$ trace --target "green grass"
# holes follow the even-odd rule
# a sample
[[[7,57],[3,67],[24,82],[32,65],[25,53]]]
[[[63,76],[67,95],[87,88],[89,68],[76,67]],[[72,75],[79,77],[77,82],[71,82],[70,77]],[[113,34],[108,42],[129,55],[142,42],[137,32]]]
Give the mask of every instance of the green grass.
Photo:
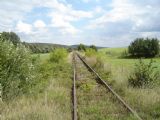
[[[129,59],[121,58],[122,51],[123,53],[126,49],[127,51],[127,48],[106,48],[104,49],[100,49],[99,52],[101,56],[104,60],[105,62],[110,64],[114,67],[125,67],[130,68],[132,67],[133,69],[134,64],[138,62],[138,59],[133,59],[127,58]],[[160,70],[160,58],[153,58],[153,60],[157,62],[156,65]],[[145,62],[149,62],[151,60],[149,59],[144,59]]]
[[[45,68],[42,73],[49,77],[49,80],[45,79],[46,78],[41,78],[45,83],[47,80],[47,85],[41,90],[38,93],[29,95],[24,95],[20,97],[19,97],[12,101],[8,103],[2,102],[4,103],[0,103],[0,115],[1,113],[0,119],[3,120],[69,120],[72,118],[71,99],[71,92],[72,82],[71,77],[72,73],[71,64],[67,62],[67,60],[64,61],[60,63],[49,63],[49,54],[40,54],[40,64],[44,65]],[[41,84],[38,89],[40,89],[44,87],[42,83],[42,87]]]
[[[32,56],[36,57],[40,57],[40,61],[43,62],[44,62],[49,59],[49,53],[45,53],[41,54],[33,54]]]
[[[78,115],[80,120],[121,120],[135,120],[127,111],[126,109],[116,101],[112,94],[109,93],[104,86],[97,84],[96,80],[94,79],[96,78],[93,74],[88,71],[81,61],[80,61],[76,63],[77,70],[77,78],[78,78],[76,83],[77,89],[78,110]]]
[[[143,119],[148,120],[159,120],[160,118],[160,86],[158,83],[154,88],[150,89],[151,88],[142,89],[132,88],[128,86],[128,79],[129,75],[131,75],[134,69],[135,65],[139,60],[137,59],[126,59],[121,57],[122,52],[125,50],[127,50],[127,48],[107,48],[105,49],[100,49],[98,53],[101,57],[104,63],[104,66],[105,70],[111,70],[112,74],[112,86],[119,95],[123,97],[128,104],[132,106]],[[153,58],[154,61],[156,61],[155,66],[159,68],[156,70],[160,71],[160,58]],[[143,59],[144,62],[149,63],[149,61],[152,59]],[[160,77],[158,80],[160,81]]]

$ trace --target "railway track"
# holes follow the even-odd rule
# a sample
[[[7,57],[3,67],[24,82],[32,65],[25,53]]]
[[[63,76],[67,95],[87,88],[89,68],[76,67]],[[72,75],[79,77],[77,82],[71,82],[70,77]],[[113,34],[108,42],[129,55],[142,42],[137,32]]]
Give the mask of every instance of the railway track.
[[[75,53],[73,53],[73,64],[74,72],[73,87],[72,92],[73,90],[73,120],[126,120],[130,119],[135,120],[142,120],[138,115],[118,94],[104,81],[101,78],[82,58],[79,54]]]

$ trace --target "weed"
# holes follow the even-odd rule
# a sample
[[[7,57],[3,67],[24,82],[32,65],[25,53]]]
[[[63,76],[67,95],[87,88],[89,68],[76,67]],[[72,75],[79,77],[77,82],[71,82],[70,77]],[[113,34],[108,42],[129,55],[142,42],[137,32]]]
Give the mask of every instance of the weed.
[[[151,87],[151,84],[155,84],[154,83],[158,78],[158,73],[154,71],[156,71],[155,69],[157,68],[152,64],[155,63],[151,60],[149,64],[146,64],[140,59],[138,64],[135,64],[135,69],[133,75],[130,76],[128,80],[129,80],[129,85],[133,86],[134,87],[143,87],[143,88],[150,85]]]

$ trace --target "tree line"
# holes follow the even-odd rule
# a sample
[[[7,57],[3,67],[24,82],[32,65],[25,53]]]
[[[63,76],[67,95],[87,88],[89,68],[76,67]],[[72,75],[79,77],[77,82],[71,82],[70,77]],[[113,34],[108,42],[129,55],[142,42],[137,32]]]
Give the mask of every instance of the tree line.
[[[159,43],[160,43],[158,39],[156,38],[139,38],[135,39],[129,46],[128,49],[128,53],[129,53],[131,57],[135,57],[139,58],[142,57],[149,58],[154,57],[158,55],[159,55],[160,51],[160,47]]]

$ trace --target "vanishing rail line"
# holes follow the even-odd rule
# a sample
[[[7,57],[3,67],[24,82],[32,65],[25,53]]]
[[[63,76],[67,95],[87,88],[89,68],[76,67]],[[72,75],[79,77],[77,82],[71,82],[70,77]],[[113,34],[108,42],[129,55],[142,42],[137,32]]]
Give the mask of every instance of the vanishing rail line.
[[[77,102],[78,101],[77,94],[77,93],[79,94],[76,89],[77,88],[76,83],[76,82],[80,82],[77,79],[77,75],[79,71],[76,70],[76,66],[79,66],[77,65],[76,65],[78,60],[82,62],[82,63],[87,69],[87,71],[92,72],[90,73],[94,75],[95,77],[96,75],[96,78],[92,78],[97,82],[92,85],[96,86],[101,86],[97,88],[99,88],[102,89],[102,93],[100,89],[100,93],[99,91],[98,94],[103,94],[99,96],[105,96],[106,93],[105,93],[103,89],[104,87],[114,96],[115,96],[116,100],[120,102],[123,107],[127,109],[127,111],[128,111],[138,120],[142,120],[138,114],[121,98],[107,83],[103,80],[102,79],[96,71],[92,69],[78,53],[73,53],[73,64],[74,72],[73,87],[73,120],[77,120],[79,119],[78,116],[80,114],[78,108],[79,106]],[[85,103],[83,107],[87,106],[90,103],[87,103],[87,105]],[[83,97],[83,95],[86,95],[86,93],[84,93],[84,94],[80,96]],[[102,83],[97,85],[98,81],[100,83]],[[87,94],[87,95],[91,95],[89,94]],[[83,82],[85,81],[80,81]],[[80,62],[79,64],[81,64]],[[102,87],[103,84],[103,88]],[[105,107],[107,107],[106,105]],[[119,109],[121,109],[120,107]]]

